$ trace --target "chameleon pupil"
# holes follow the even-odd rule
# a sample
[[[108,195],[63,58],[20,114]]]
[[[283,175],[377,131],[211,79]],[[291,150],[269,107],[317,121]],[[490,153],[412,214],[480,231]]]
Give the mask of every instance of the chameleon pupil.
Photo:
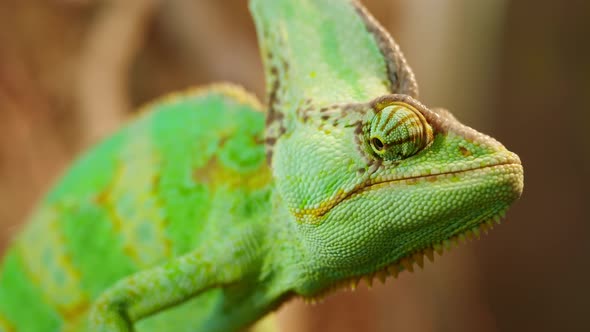
[[[384,147],[384,143],[378,138],[376,138],[376,137],[372,139],[372,144],[377,151],[382,151]]]

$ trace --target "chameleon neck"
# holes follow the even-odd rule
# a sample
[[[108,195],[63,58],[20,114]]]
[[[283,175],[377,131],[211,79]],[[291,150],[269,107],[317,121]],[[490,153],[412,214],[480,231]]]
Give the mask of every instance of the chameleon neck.
[[[293,215],[289,212],[287,206],[276,190],[271,197],[272,211],[271,218],[266,225],[265,249],[266,253],[262,268],[261,279],[266,281],[264,286],[268,288],[268,293],[275,297],[280,296],[287,296],[299,287],[308,269],[304,265],[308,260],[305,258],[307,254],[306,249],[303,245],[304,241],[298,238],[300,234],[297,229],[297,223]]]

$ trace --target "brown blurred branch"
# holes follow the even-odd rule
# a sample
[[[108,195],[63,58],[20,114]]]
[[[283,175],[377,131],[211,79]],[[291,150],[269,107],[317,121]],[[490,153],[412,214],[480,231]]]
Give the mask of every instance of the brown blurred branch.
[[[167,36],[171,38],[180,52],[179,56],[189,69],[197,71],[196,76],[206,76],[213,77],[219,80],[232,81],[252,88],[259,93],[263,91],[263,73],[256,45],[248,37],[244,30],[244,25],[234,22],[233,12],[243,10],[246,15],[246,1],[235,2],[226,2],[179,0],[165,2],[162,9],[161,20],[162,28]],[[251,30],[254,25],[249,22]],[[235,64],[248,64],[237,66]],[[259,64],[254,66],[249,64]],[[204,70],[207,75],[203,75]]]
[[[128,81],[129,69],[136,55],[142,46],[149,20],[158,4],[158,0],[139,0],[135,1],[108,1],[102,8],[91,27],[87,38],[87,42],[81,55],[79,75],[79,88],[78,97],[81,120],[82,144],[86,145],[111,132],[119,126],[130,106],[128,88]]]
[[[68,159],[68,154],[60,143],[57,128],[53,127],[51,122],[53,102],[52,96],[46,94],[33,72],[17,53],[7,52],[0,55],[0,101],[2,121],[0,121],[0,130],[2,137],[0,144],[0,253],[14,232],[19,221],[23,219],[30,208],[31,203],[41,191],[47,187],[50,179],[49,175],[54,175],[60,170]]]

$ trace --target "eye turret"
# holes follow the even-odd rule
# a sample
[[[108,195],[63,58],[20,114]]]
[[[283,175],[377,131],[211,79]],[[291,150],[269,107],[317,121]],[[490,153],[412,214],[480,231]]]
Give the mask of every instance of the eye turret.
[[[397,102],[387,106],[377,113],[369,123],[368,131],[365,133],[367,142],[373,155],[384,160],[395,161],[409,157],[417,153],[429,145],[433,138],[432,128],[420,112],[410,105],[402,102]]]

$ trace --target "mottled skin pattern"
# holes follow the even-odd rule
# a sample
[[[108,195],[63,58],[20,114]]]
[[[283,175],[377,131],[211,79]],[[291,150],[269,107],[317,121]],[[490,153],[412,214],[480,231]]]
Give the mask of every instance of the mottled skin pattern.
[[[271,176],[265,161],[262,140],[265,119],[257,103],[235,87],[222,86],[203,91],[188,92],[151,105],[133,122],[80,159],[45,199],[5,257],[4,270],[0,276],[0,313],[3,321],[18,331],[50,331],[83,329],[76,325],[84,318],[93,300],[126,276],[158,266],[164,266],[174,258],[192,252],[186,259],[199,259],[198,270],[190,274],[195,283],[223,283],[220,279],[208,281],[205,275],[222,268],[228,279],[233,273],[243,277],[240,265],[258,260],[258,250],[265,240],[258,233],[266,229],[270,215]],[[208,310],[223,310],[222,292],[212,290],[209,295],[139,324],[139,331],[162,331],[173,327],[175,331],[193,331],[203,324]],[[143,293],[155,287],[154,279],[140,283],[143,277],[135,276],[134,291]],[[227,296],[246,296],[246,289],[227,289]],[[230,261],[222,264],[223,256]],[[161,289],[163,298],[168,292]]]
[[[355,287],[361,277],[384,279],[423,264],[423,254],[432,259],[433,251],[488,230],[523,191],[523,171],[519,158],[495,140],[459,123],[448,111],[428,108],[417,101],[417,83],[399,48],[358,3],[344,0],[251,0],[250,6],[256,23],[267,80],[267,113],[248,93],[228,85],[174,95],[147,106],[140,116],[78,160],[40,205],[4,257],[0,273],[0,331],[234,331],[245,328],[295,295],[314,301],[337,287]]]

